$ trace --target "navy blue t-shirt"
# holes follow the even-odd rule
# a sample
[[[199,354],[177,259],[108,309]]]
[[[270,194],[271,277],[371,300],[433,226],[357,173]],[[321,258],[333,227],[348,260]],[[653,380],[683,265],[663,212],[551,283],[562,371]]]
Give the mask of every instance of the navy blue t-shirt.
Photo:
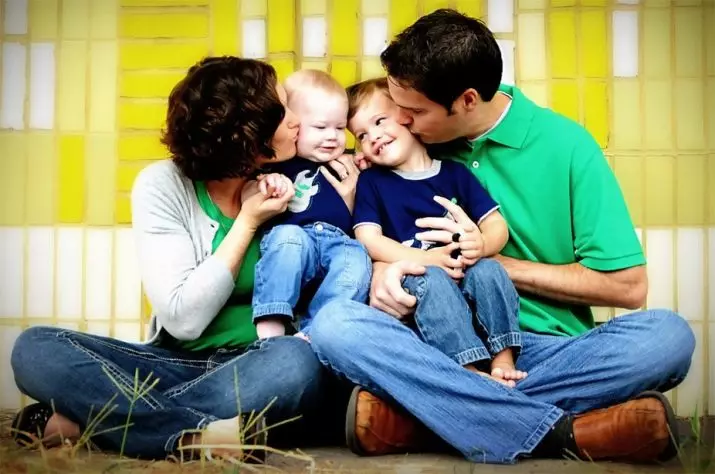
[[[330,184],[319,170],[323,164],[314,162],[300,157],[296,157],[287,161],[270,166],[270,172],[283,174],[293,181],[295,189],[295,195],[289,203],[288,209],[268,222],[268,226],[283,224],[292,224],[300,226],[308,225],[318,222],[324,222],[339,228],[348,235],[352,235],[352,217],[347,206],[334,187]],[[326,169],[330,166],[325,163]]]
[[[427,217],[448,217],[447,210],[434,200],[434,196],[441,196],[459,205],[477,225],[482,219],[499,207],[473,175],[463,164],[452,161],[433,160],[433,165],[429,170],[422,172],[402,172],[381,167],[373,167],[361,173],[358,181],[353,219],[354,227],[371,224],[380,226],[384,236],[411,247],[425,249],[431,248],[435,243],[418,241],[414,234],[427,230],[414,225],[416,219]]]

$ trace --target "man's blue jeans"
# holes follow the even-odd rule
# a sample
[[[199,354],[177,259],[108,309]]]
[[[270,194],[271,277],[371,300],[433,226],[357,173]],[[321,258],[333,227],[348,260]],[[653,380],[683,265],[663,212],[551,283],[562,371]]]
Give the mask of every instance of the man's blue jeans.
[[[21,333],[14,346],[11,361],[16,383],[20,391],[34,399],[54,406],[57,412],[78,423],[83,430],[106,404],[115,406],[94,430],[93,442],[102,449],[120,451],[124,426],[130,409],[130,400],[121,393],[116,382],[132,390],[136,370],[140,382],[150,377],[158,383],[147,395],[133,404],[124,454],[135,457],[162,459],[176,452],[177,442],[183,431],[201,429],[214,420],[234,418],[239,413],[260,412],[275,399],[266,414],[268,426],[302,415],[301,419],[270,430],[267,440],[271,446],[286,444],[293,448],[298,441],[313,437],[319,438],[327,425],[318,422],[319,418],[331,417],[331,374],[322,367],[308,343],[299,338],[286,336],[263,340],[241,349],[221,349],[197,352],[177,351],[151,345],[137,344],[51,327],[32,327]],[[337,413],[344,414],[344,406],[336,407]]]
[[[482,259],[468,269],[462,281],[458,284],[452,280],[446,272],[438,267],[427,267],[425,275],[405,277],[402,287],[417,298],[414,316],[414,325],[421,339],[450,357],[462,366],[488,360],[506,348],[511,348],[516,360],[521,348],[521,335],[518,321],[519,299],[515,288],[502,265],[493,259]],[[444,300],[454,302],[449,311],[444,310]]]
[[[319,285],[307,308],[307,312],[300,320],[300,329],[305,332],[312,319],[323,306],[332,299],[349,299],[365,303],[367,299],[371,280],[372,264],[366,250],[362,244],[346,235],[343,231],[329,224],[319,222],[309,226],[279,225],[270,230],[263,238],[260,245],[261,257],[255,269],[255,283],[253,297],[253,314],[254,322],[265,316],[280,315],[293,320],[293,311],[301,297],[301,291],[308,285],[317,281]]]
[[[312,345],[320,360],[333,371],[379,396],[399,404],[450,445],[474,462],[513,463],[521,455],[528,455],[565,412],[576,414],[622,402],[645,390],[667,391],[680,383],[688,373],[695,344],[693,333],[684,319],[669,310],[648,310],[618,317],[578,337],[564,337],[522,333],[522,349],[516,368],[529,373],[514,389],[469,371],[439,350],[422,341],[417,334],[393,317],[359,302],[334,300],[323,307],[316,317],[311,330]],[[453,293],[430,292],[435,299],[434,306],[447,313],[458,304]],[[477,308],[482,300],[477,294]]]

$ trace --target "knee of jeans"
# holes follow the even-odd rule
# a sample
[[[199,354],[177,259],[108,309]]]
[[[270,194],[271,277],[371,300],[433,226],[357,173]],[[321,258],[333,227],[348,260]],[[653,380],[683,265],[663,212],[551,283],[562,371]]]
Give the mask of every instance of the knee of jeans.
[[[280,363],[286,368],[282,374],[282,379],[281,383],[284,393],[291,394],[303,397],[317,396],[320,392],[323,385],[324,369],[310,345],[300,338],[294,337],[285,340],[290,344],[290,356]]]
[[[436,266],[427,266],[424,274],[417,276],[407,276],[403,283],[403,287],[409,289],[411,293],[418,297],[422,296],[428,292],[440,293],[450,288],[454,285],[454,281],[450,277],[444,269]]]
[[[355,321],[352,316],[358,308],[365,308],[364,304],[352,300],[336,298],[328,302],[318,311],[311,324],[310,334],[311,344],[318,354],[337,353],[350,353],[350,348],[359,342],[359,337],[354,330]]]
[[[309,240],[307,232],[300,226],[288,224],[279,225],[270,230],[270,231],[262,241],[262,248],[265,249],[271,247],[289,244],[291,245],[306,246],[309,244]]]
[[[58,340],[57,335],[64,330],[60,328],[45,326],[35,326],[25,330],[19,335],[14,344],[11,355],[11,365],[15,378],[20,386],[24,377],[36,378],[41,377],[38,373],[43,367],[47,367],[49,362],[56,351],[49,346]]]
[[[490,258],[480,260],[474,265],[468,269],[465,275],[465,279],[475,279],[481,282],[486,282],[490,281],[497,282],[502,282],[509,281],[508,275],[502,265],[494,259]]]
[[[680,315],[673,311],[664,309],[649,310],[649,321],[654,333],[651,339],[653,344],[658,344],[665,352],[669,353],[675,370],[679,369],[687,374],[695,348],[696,340],[691,327],[687,321]]]

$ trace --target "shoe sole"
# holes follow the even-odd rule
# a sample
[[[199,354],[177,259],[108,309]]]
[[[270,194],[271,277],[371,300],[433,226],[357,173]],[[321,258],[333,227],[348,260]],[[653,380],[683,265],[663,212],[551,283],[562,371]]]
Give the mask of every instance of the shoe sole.
[[[676,418],[670,402],[662,393],[654,391],[646,391],[636,396],[635,399],[654,398],[660,401],[664,408],[666,417],[666,421],[670,432],[670,437],[668,446],[665,449],[658,457],[658,461],[664,462],[670,460],[678,454],[677,440],[679,439],[679,435]]]
[[[353,390],[350,397],[346,412],[345,433],[347,447],[355,454],[361,456],[365,456],[366,454],[362,448],[357,438],[356,431],[357,405],[358,403],[359,393],[362,389],[357,385]]]

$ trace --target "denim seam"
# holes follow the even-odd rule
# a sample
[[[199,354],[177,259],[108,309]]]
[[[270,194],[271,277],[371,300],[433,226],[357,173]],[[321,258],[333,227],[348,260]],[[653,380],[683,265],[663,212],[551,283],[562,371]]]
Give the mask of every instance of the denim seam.
[[[511,332],[495,337],[489,337],[487,342],[489,349],[492,354],[496,354],[504,350],[509,347],[516,347],[521,348],[522,344],[521,338],[521,334],[517,332]]]
[[[292,320],[294,319],[293,313],[293,309],[289,303],[281,302],[273,302],[271,303],[265,303],[255,304],[253,307],[253,320],[260,317],[270,315],[284,315],[288,317]]]
[[[209,422],[209,418],[204,414],[196,413],[203,417],[197,424],[196,428],[192,430],[183,430],[170,436],[167,440],[164,446],[164,450],[169,454],[174,454],[178,449],[178,445],[175,449],[171,449],[177,442],[179,438],[188,433],[193,432],[199,431],[203,430],[207,426]]]
[[[166,362],[175,365],[196,368],[200,368],[206,366],[206,360],[190,359],[189,360],[174,358],[167,358],[155,354],[129,349],[125,347],[113,344],[103,340],[92,338],[92,342],[100,344],[118,351],[124,354],[142,359],[143,360],[154,362],[159,361]],[[81,337],[89,336],[86,334],[76,333],[69,331],[64,331],[56,335],[59,337],[66,337],[71,340],[70,335],[77,335]]]
[[[123,383],[127,387],[133,387],[134,381],[125,375],[111,363],[88,349],[83,347],[71,338],[67,336],[65,336],[72,346],[85,354],[103,367],[117,379],[119,383]],[[150,394],[148,392],[147,394],[139,398],[145,402],[151,409],[155,410],[160,409],[164,409],[164,406]],[[124,395],[123,387],[117,387],[118,390]]]
[[[486,349],[482,347],[475,347],[473,348],[467,349],[458,353],[451,358],[462,366],[483,360],[491,359],[490,355]]]

